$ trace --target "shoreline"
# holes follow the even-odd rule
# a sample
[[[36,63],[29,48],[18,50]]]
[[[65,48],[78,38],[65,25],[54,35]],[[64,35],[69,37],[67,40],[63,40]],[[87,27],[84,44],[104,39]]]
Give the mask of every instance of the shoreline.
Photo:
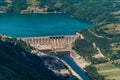
[[[30,12],[26,13],[18,13],[21,14],[63,14],[65,12],[34,12],[28,13]]]
[[[60,59],[63,63],[63,64],[67,66],[70,71],[71,71],[72,75],[76,76],[79,80],[83,80],[81,76],[78,76],[80,75],[76,73],[68,63],[58,57],[55,58]]]

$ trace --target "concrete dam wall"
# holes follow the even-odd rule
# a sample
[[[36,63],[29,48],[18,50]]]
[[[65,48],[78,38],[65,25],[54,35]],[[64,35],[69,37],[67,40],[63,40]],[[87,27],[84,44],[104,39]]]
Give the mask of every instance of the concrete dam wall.
[[[80,36],[74,35],[69,35],[67,36],[54,36],[40,37],[35,37],[21,38],[22,40],[28,44],[29,44],[34,47],[40,50],[48,50],[63,51],[70,51],[71,47],[71,45],[75,40],[76,39]]]

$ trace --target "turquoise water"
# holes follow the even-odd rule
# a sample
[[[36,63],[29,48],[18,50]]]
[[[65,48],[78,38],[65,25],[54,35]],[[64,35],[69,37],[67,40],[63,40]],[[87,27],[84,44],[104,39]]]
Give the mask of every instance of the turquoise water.
[[[59,35],[69,35],[76,34],[74,33],[82,28],[85,28],[91,26],[92,24],[87,22],[79,21],[66,15],[60,14],[43,15],[37,15],[39,14],[33,15],[35,14],[27,15],[9,15],[5,14],[7,15],[0,15],[0,33],[3,34],[14,37],[29,37],[42,36]]]

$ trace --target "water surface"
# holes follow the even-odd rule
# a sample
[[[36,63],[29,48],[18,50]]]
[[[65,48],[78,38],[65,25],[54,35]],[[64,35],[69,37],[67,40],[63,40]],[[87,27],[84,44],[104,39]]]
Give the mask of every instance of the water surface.
[[[39,14],[33,15],[35,14],[27,15],[9,15],[5,14],[7,15],[0,15],[0,33],[3,34],[14,37],[28,37],[43,36],[60,35],[71,35],[75,34],[75,32],[83,28],[85,28],[91,26],[92,24],[88,22],[80,21],[79,21],[75,19],[70,17],[71,16],[61,14],[57,14],[43,15],[37,15]]]
[[[90,80],[87,74],[75,63],[73,59],[67,56],[62,56],[64,57],[59,57],[66,62],[69,66],[71,66],[72,69],[81,77],[82,77],[83,80]]]

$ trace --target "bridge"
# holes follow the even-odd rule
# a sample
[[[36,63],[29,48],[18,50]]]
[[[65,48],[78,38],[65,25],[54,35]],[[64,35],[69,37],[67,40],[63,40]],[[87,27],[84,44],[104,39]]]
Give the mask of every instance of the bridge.
[[[65,51],[70,51],[71,49],[71,45],[75,40],[76,39],[81,36],[77,35],[61,35],[59,36],[52,36],[38,37],[33,37],[21,38],[22,40],[28,44],[29,44],[35,48],[39,50],[51,50],[56,52]]]

